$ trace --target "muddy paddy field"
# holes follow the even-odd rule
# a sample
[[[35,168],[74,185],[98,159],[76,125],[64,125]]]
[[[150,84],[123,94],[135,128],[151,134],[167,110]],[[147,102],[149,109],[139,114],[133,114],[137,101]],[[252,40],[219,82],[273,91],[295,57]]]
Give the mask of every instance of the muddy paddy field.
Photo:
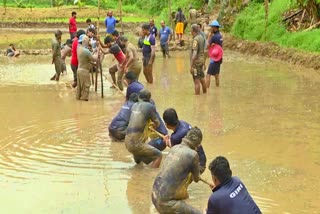
[[[75,100],[75,90],[67,88],[65,83],[73,81],[68,58],[67,59],[68,74],[61,77],[59,84],[48,80],[54,72],[50,52],[37,55],[23,55],[14,59],[0,56],[0,116],[2,120],[0,132],[0,213],[137,213],[156,213],[151,201],[151,187],[158,170],[143,166],[136,166],[131,155],[122,143],[111,142],[108,135],[107,126],[120,108],[124,101],[124,96],[111,88],[109,80],[104,80],[104,99],[100,98],[101,88],[96,92],[92,89],[89,102],[79,102]],[[264,57],[250,56],[227,50],[222,67],[220,88],[211,87],[207,95],[193,96],[193,84],[189,72],[188,51],[174,52],[171,59],[164,59],[157,53],[154,69],[155,81],[153,85],[147,84],[143,76],[139,77],[141,81],[151,92],[161,115],[166,108],[175,107],[180,118],[200,127],[204,134],[203,145],[209,162],[218,155],[226,156],[230,161],[233,174],[240,177],[244,182],[263,213],[319,213],[320,164],[320,99],[318,95],[320,90],[320,76],[317,71]],[[45,27],[0,29],[1,49],[5,49],[8,43],[15,43],[21,49],[50,49],[50,43],[56,26],[49,25]],[[192,183],[189,189],[190,198],[187,202],[200,209],[205,208],[211,190],[203,183]],[[106,76],[108,67],[112,65],[111,57],[107,57],[102,66]],[[57,26],[64,31],[63,40],[68,39],[67,28]],[[206,180],[210,180],[210,172],[206,170],[203,176]],[[135,44],[135,36],[129,38]]]

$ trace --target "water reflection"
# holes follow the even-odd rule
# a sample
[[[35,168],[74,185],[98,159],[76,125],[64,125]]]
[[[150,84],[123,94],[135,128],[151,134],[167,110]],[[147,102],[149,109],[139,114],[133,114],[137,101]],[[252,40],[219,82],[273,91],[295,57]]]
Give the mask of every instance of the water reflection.
[[[105,80],[105,99],[100,98],[100,86],[97,93],[92,90],[90,102],[75,102],[75,91],[66,87],[66,83],[73,80],[71,72],[61,78],[59,84],[48,80],[54,69],[50,61],[50,56],[22,56],[17,59],[11,60],[5,57],[0,57],[0,100],[0,115],[2,127],[0,131],[0,210],[13,213],[156,213],[150,201],[151,188],[157,171],[146,167],[136,166],[122,143],[111,142],[107,132],[107,126],[124,101],[124,96],[109,88],[110,84]],[[153,85],[147,85],[142,75],[141,81],[150,89],[160,115],[168,107],[175,107],[180,118],[203,129],[204,135],[203,143],[209,162],[217,155],[225,155],[230,161],[233,173],[242,179],[264,213],[316,213],[320,208],[318,202],[320,198],[316,191],[320,186],[319,177],[320,149],[319,79],[313,72],[311,77],[306,74],[311,71],[293,67],[282,63],[264,61],[259,58],[247,58],[235,53],[227,52],[222,68],[220,88],[211,87],[207,95],[195,96],[192,79],[188,72],[188,52],[175,54],[170,60],[157,57],[154,68],[156,80]],[[206,185],[200,183],[190,185],[190,204],[200,209],[205,208],[210,191]],[[202,177],[210,181],[210,174],[207,170]],[[104,61],[104,71],[109,64]]]

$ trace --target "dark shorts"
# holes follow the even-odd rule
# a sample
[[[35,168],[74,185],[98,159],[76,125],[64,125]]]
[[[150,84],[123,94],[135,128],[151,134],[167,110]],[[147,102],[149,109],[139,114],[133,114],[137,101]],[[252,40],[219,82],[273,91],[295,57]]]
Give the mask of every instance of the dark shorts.
[[[207,74],[211,75],[215,75],[220,73],[220,68],[222,61],[221,59],[220,61],[212,63],[210,63],[208,69]]]
[[[166,145],[162,138],[157,138],[152,140],[148,143],[151,147],[152,146],[158,149],[158,150],[163,151],[166,147]]]
[[[147,67],[149,63],[151,56],[144,56],[143,59],[143,67]]]
[[[119,141],[123,141],[125,139],[126,133],[126,129],[114,129],[109,127],[108,129],[109,131],[109,136],[114,140]]]
[[[205,77],[204,72],[203,66],[202,65],[200,66],[196,66],[195,69],[197,70],[192,73],[193,79],[201,79]]]

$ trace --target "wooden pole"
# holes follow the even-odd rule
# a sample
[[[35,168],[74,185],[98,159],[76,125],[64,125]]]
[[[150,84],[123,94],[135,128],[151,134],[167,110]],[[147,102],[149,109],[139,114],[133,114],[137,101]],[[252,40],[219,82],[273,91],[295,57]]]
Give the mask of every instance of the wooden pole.
[[[121,24],[120,22],[121,26],[121,32],[124,33],[123,26],[122,13],[122,0],[119,0],[120,12],[120,20]]]
[[[172,21],[171,8],[171,0],[168,0],[168,4],[169,14],[169,19],[170,25],[172,25]]]

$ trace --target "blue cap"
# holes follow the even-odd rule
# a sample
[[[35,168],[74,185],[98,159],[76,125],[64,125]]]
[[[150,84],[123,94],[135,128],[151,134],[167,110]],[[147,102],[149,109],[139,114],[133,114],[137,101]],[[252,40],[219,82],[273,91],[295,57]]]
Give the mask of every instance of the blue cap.
[[[86,35],[85,34],[81,34],[78,40],[78,43],[82,42],[84,38]]]
[[[216,27],[221,27],[218,21],[216,20],[212,21],[209,25],[209,26]]]

